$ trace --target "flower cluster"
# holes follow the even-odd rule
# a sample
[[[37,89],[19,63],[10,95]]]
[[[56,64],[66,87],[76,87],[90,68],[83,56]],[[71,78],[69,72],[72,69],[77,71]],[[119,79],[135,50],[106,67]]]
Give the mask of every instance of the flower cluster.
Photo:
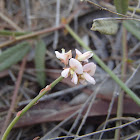
[[[76,53],[76,54],[75,58],[72,58],[72,54],[71,50],[67,52],[66,53],[64,49],[62,49],[62,53],[60,53],[57,51],[55,51],[56,57],[61,60],[61,62],[65,64],[66,67],[64,69],[61,73],[61,76],[65,78],[68,78],[66,77],[71,76],[72,80],[71,81],[75,84],[79,83],[86,84],[87,82],[87,81],[93,84],[95,84],[95,81],[93,77],[92,77],[94,74],[96,69],[96,65],[92,62],[88,63],[88,59],[92,57],[93,55],[94,54],[90,51],[88,51],[82,54],[79,50],[75,49]]]

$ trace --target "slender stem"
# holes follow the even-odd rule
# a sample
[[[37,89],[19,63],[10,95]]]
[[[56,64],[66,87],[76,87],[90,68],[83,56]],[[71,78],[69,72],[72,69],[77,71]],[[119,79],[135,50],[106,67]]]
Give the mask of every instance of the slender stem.
[[[126,69],[127,65],[126,67],[127,63],[126,64],[127,56],[127,43],[126,34],[126,30],[123,25],[122,30],[122,46],[123,50],[122,59],[122,69],[121,71],[122,81],[126,82],[125,81],[125,77],[124,77],[126,74]],[[122,117],[123,111],[123,105],[124,93],[123,91],[119,94],[118,101],[117,114],[117,118]],[[119,140],[120,138],[120,131],[121,131],[120,129],[116,129],[115,134],[115,140]],[[117,121],[116,123],[116,127],[121,125],[122,124],[121,121]]]
[[[136,12],[136,13],[140,13],[140,8],[138,8],[130,6],[129,5],[128,10],[133,12],[136,8]]]
[[[29,32],[19,32],[7,30],[0,30],[0,35],[9,36],[19,36],[31,33]]]
[[[125,17],[129,17],[129,16],[121,14],[122,13],[113,12],[115,11],[102,7],[104,6],[101,6],[89,0],[86,0],[87,2],[91,4],[96,6],[97,7],[101,9],[109,12],[115,14],[119,16]],[[113,6],[112,5],[112,7],[113,7]]]
[[[21,115],[22,117],[24,113],[25,114],[38,100],[44,95],[48,92],[48,90],[52,89],[55,85],[61,81],[62,81],[63,77],[61,76],[58,78],[52,83],[47,87],[49,88],[45,88],[42,90],[40,92],[32,101],[19,112],[18,113],[14,119],[10,124],[6,130],[2,138],[2,140],[6,140],[8,135],[13,127],[21,117]]]
[[[60,29],[61,29],[65,26],[62,24],[60,26],[56,27],[49,28],[34,32],[32,32],[28,34],[23,35],[15,38],[13,40],[9,40],[1,44],[0,43],[0,48],[2,48],[6,46],[10,45],[19,41],[22,41],[26,39],[30,39],[35,37],[41,35],[54,31]]]
[[[104,63],[89,47],[83,42],[77,34],[73,31],[69,25],[65,25],[65,27],[67,30],[76,41],[85,49],[93,52],[94,56],[93,54],[93,57],[98,64],[112,77],[112,79],[116,81],[116,83],[129,95],[140,107],[140,98],[131,90],[114,74]]]
[[[0,17],[9,24],[15,29],[18,31],[22,31],[22,29],[17,25],[9,18],[1,12],[0,13]]]

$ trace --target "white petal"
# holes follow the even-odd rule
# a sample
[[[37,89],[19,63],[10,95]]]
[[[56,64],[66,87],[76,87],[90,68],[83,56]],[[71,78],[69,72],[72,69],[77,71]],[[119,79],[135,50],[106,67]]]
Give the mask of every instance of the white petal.
[[[59,59],[64,59],[64,54],[60,53],[57,51],[55,51],[56,57]]]
[[[92,84],[95,84],[96,83],[93,77],[91,77],[88,73],[84,72],[83,74],[85,79]]]
[[[73,75],[73,77],[71,81],[75,84],[79,83],[78,82],[78,78],[75,72]]]
[[[82,55],[86,55],[88,60],[90,58],[93,56],[93,52],[91,51],[87,51],[89,52],[86,52]]]
[[[83,68],[80,62],[77,60],[73,58],[71,58],[69,62],[70,67],[78,74],[82,74],[83,72]]]
[[[77,49],[75,49],[76,53],[78,56],[83,54]]]
[[[85,64],[83,67],[83,71],[86,72],[92,76],[94,75],[96,69],[96,65],[92,62],[91,63]]]
[[[79,55],[78,60],[81,61],[87,61],[87,59],[91,58],[93,55],[92,51],[88,51],[88,52],[83,53],[85,54]]]
[[[70,68],[68,68],[64,69],[61,73],[61,76],[65,78],[67,78],[69,76],[69,72]]]

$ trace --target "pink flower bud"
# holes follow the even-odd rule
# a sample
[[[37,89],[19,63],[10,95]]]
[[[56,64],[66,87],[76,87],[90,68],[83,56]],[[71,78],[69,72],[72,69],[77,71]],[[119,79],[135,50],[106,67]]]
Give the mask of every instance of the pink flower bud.
[[[72,57],[72,53],[71,50],[66,53],[65,52],[64,48],[63,50],[62,48],[62,53],[60,53],[57,51],[55,51],[56,57],[59,59],[66,65],[68,64],[68,60]]]

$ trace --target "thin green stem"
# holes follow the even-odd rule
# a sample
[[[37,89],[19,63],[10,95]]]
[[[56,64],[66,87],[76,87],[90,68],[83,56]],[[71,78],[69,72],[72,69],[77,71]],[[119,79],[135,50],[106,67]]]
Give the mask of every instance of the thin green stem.
[[[136,12],[136,13],[140,13],[140,8],[138,8],[130,6],[129,5],[128,10],[133,12],[136,8]]]
[[[31,32],[19,32],[6,30],[0,30],[0,35],[7,36],[19,36],[29,34]]]
[[[104,63],[89,47],[83,42],[77,34],[73,31],[69,25],[65,25],[65,27],[67,30],[76,41],[85,49],[93,52],[94,56],[93,54],[93,57],[98,64],[112,77],[112,79],[116,81],[116,83],[129,95],[140,107],[140,98],[131,90],[114,74]]]
[[[62,81],[63,77],[61,76],[58,78],[52,83],[47,87],[49,88],[45,88],[42,90],[40,92],[32,101],[19,112],[14,119],[9,125],[4,134],[2,138],[2,140],[6,140],[8,136],[8,135],[13,127],[17,122],[23,115],[24,114],[37,102],[40,98],[48,92],[48,90],[52,89],[55,85],[61,81]]]

